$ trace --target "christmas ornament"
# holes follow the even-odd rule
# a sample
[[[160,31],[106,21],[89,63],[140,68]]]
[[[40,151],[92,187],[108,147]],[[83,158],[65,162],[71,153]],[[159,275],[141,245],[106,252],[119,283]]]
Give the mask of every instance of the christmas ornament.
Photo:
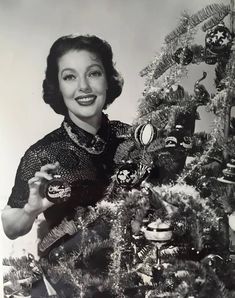
[[[162,281],[163,281],[163,276],[164,266],[161,264],[157,264],[159,265],[153,266],[152,271],[152,275],[153,281],[154,283],[158,283]]]
[[[60,175],[54,175],[52,180],[48,180],[41,184],[40,189],[40,193],[42,197],[46,197],[49,201],[54,203],[56,204],[66,202],[71,196],[71,191],[72,189],[68,182],[63,179],[62,179]]]
[[[43,273],[43,271],[39,263],[39,262],[36,261],[34,257],[30,252],[28,255],[29,267],[31,268],[32,272],[33,281],[34,280],[39,280],[41,277]]]
[[[182,48],[182,47],[178,49],[177,50],[174,55],[173,58],[174,59],[176,63],[184,65],[187,65],[192,62],[193,58],[193,52],[187,47]]]
[[[149,145],[152,142],[156,135],[154,126],[150,123],[145,123],[147,124],[140,124],[135,130],[134,137],[138,144],[145,146]]]
[[[175,148],[180,144],[183,139],[183,126],[179,125],[176,125],[175,129],[171,131],[165,140],[165,148]]]
[[[194,90],[196,101],[197,99],[198,104],[203,105],[204,105],[209,101],[210,97],[209,93],[208,92],[204,86],[198,83],[206,78],[207,74],[206,72],[203,72],[203,77],[196,81],[196,82],[194,86]]]
[[[165,148],[175,148],[180,146],[184,148],[185,149],[191,149],[192,147],[192,138],[188,136],[184,136],[185,132],[182,125],[176,125],[174,130],[171,131],[165,140]]]
[[[163,96],[165,101],[170,103],[171,104],[177,103],[178,101],[183,99],[185,94],[184,88],[180,85],[177,84],[173,85],[169,88],[166,88],[161,91],[161,95]]]
[[[64,249],[63,245],[61,245],[55,248],[51,251],[50,252],[48,256],[48,261],[49,259],[50,263],[52,263],[56,264],[59,260],[65,256],[65,252],[66,253]]]
[[[235,136],[235,117],[231,117],[230,122],[230,126],[229,133],[233,136]]]
[[[164,243],[170,241],[172,238],[172,230],[170,222],[168,221],[163,222],[161,219],[157,219],[157,220],[148,224],[147,227],[143,227],[142,230],[144,233],[146,239],[152,242],[159,243]]]
[[[181,236],[184,235],[187,229],[187,223],[186,218],[181,218],[183,219],[178,219],[178,220],[174,222],[173,226],[173,230],[174,234],[179,235],[177,236]]]
[[[215,271],[220,271],[222,268],[224,264],[224,261],[222,257],[218,255],[213,254],[209,254],[209,255],[202,259],[201,263],[205,265],[210,267],[211,268]]]
[[[232,43],[232,35],[227,27],[226,28],[222,22],[215,27],[207,32],[205,39],[205,43],[207,48],[209,48],[211,52],[218,54],[222,54],[226,53],[229,49]]]
[[[121,166],[118,170],[116,174],[116,180],[119,185],[123,187],[131,187],[135,186],[139,184],[147,177],[150,172],[150,167],[146,165],[142,164],[138,165],[136,163],[128,162],[127,163]]]
[[[228,219],[230,228],[234,231],[235,231],[235,211],[231,214],[230,214]]]
[[[188,136],[184,136],[183,139],[182,143],[181,141],[181,146],[186,149],[192,149],[192,138]]]
[[[201,197],[205,198],[210,196],[211,194],[211,190],[212,184],[211,186],[210,179],[206,176],[205,175],[201,176],[197,181],[197,183],[196,187],[199,192]]]
[[[204,62],[209,65],[213,65],[217,63],[218,59],[218,55],[213,53],[214,52],[212,52],[207,48],[205,48],[204,53]]]
[[[197,44],[191,46],[191,49],[193,53],[193,58],[192,63],[194,64],[198,64],[204,61],[204,50],[203,46],[199,45],[195,45]]]
[[[224,176],[216,179],[219,181],[225,183],[231,184],[235,184],[235,160],[233,157],[228,164],[227,162],[226,168],[222,171],[224,175]]]

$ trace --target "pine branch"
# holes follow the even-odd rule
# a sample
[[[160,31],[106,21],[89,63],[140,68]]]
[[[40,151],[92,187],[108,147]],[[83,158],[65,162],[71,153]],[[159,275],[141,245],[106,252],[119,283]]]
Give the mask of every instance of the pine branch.
[[[209,20],[203,24],[202,29],[205,32],[213,27],[217,25],[228,15],[229,11],[230,10],[223,10],[219,12],[212,16],[210,20]]]
[[[64,219],[61,223],[61,224],[53,228],[44,238],[39,244],[39,251],[43,252],[47,250],[49,247],[60,239],[67,234],[70,235],[72,235],[78,231],[78,229],[73,220],[69,221],[66,220],[68,219]]]
[[[231,7],[221,4],[211,4],[194,14],[190,17],[188,14],[184,13],[181,20],[180,24],[170,33],[166,36],[165,41],[167,44],[174,41],[175,40],[181,36],[181,35],[186,33],[189,28],[191,28],[195,27],[207,19],[213,16],[213,20],[211,20],[208,24],[203,26],[203,30],[206,31],[209,27],[212,22],[216,20],[219,22],[220,21],[229,14],[230,8]]]
[[[212,4],[207,6],[193,15],[191,17],[189,22],[190,24],[190,26],[194,27],[196,26],[207,19],[215,15],[218,16],[219,14],[221,17],[223,13],[224,17],[230,12],[230,7],[222,4]]]
[[[94,256],[96,252],[102,250],[113,247],[112,246],[112,241],[110,240],[103,240],[101,241],[97,241],[94,243],[89,244],[89,246],[86,246],[83,252],[83,257],[84,261],[87,261],[90,257],[91,259],[93,254]]]

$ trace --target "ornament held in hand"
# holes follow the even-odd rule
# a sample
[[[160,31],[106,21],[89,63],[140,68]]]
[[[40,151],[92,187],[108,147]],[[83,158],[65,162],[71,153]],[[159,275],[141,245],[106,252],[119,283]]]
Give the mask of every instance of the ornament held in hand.
[[[72,189],[68,182],[63,179],[62,179],[60,175],[54,175],[52,180],[46,181],[42,184],[40,188],[40,192],[42,196],[47,198],[50,202],[52,202],[56,204],[66,202],[71,196],[71,191]]]

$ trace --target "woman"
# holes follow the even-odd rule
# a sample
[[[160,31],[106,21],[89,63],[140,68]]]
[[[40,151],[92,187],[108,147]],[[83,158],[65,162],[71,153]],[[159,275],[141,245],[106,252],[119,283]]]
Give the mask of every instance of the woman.
[[[29,232],[37,216],[43,212],[50,229],[61,222],[65,217],[72,218],[77,206],[84,206],[93,205],[102,197],[114,168],[113,159],[117,146],[124,140],[128,126],[118,121],[109,121],[102,111],[121,94],[123,82],[114,66],[112,50],[109,44],[95,36],[74,36],[70,35],[59,38],[52,46],[47,61],[47,66],[43,88],[43,98],[53,109],[57,113],[66,116],[60,128],[50,133],[29,148],[21,160],[16,176],[15,183],[7,205],[2,213],[2,220],[5,233],[9,238],[14,239]],[[58,174],[72,186],[72,197],[67,201],[60,204],[54,204],[45,198],[40,190],[44,182],[53,178],[53,173]]]

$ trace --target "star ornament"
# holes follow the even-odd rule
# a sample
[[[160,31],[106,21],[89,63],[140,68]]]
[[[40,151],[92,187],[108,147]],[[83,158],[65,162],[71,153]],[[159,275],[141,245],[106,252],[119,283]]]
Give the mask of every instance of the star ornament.
[[[215,35],[215,36],[217,39],[224,38],[224,32],[226,36],[227,35],[226,32],[218,30],[218,31]]]
[[[231,44],[232,44],[232,36],[228,28],[223,25],[224,24],[219,24],[213,29],[208,31],[206,36],[205,39],[206,47],[212,52],[216,54],[222,55],[223,53],[227,53]]]

